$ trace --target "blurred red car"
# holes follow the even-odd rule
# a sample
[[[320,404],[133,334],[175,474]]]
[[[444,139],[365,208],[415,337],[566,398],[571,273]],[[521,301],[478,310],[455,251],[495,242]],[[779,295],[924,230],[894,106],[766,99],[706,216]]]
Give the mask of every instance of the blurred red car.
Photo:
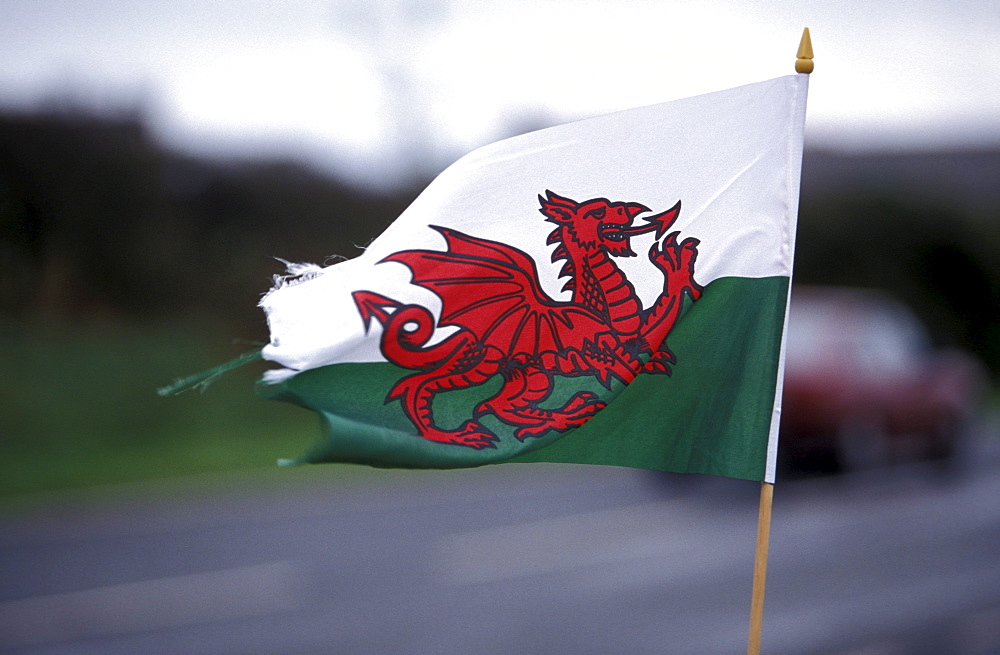
[[[897,462],[929,459],[948,460],[954,453],[960,437],[974,415],[985,386],[985,371],[973,357],[958,351],[933,349],[923,326],[909,309],[887,294],[872,290],[799,286],[793,289],[789,321],[781,429],[779,441],[779,465],[787,472],[830,472],[859,469]]]

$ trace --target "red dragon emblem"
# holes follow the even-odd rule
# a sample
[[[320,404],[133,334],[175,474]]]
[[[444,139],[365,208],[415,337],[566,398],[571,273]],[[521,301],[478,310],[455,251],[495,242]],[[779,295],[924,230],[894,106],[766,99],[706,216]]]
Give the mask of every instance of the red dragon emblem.
[[[661,213],[642,218],[646,225],[633,225],[635,217],[651,210],[640,204],[598,198],[579,203],[546,190],[546,197],[539,196],[541,214],[557,226],[548,237],[548,245],[556,245],[551,261],[564,261],[559,277],[569,277],[562,290],[573,292],[570,301],[555,301],[540,287],[535,262],[525,252],[508,245],[432,225],[446,239],[447,251],[405,250],[381,260],[402,263],[410,269],[413,283],[439,295],[443,307],[436,327],[433,314],[421,305],[403,304],[371,291],[355,291],[352,296],[367,330],[375,319],[382,325],[381,352],[390,363],[416,371],[397,382],[387,395],[386,402],[398,400],[421,438],[478,449],[495,448],[499,438],[479,421],[488,414],[515,428],[514,435],[520,440],[579,427],[606,405],[595,394],[581,390],[558,409],[540,407],[553,391],[554,375],[572,377],[593,376],[609,389],[613,377],[627,384],[639,373],[669,374],[676,359],[664,341],[681,314],[684,294],[697,301],[703,289],[693,280],[698,240],[690,237],[678,244],[676,231],[658,243],[680,213],[680,203]],[[480,385],[499,374],[503,382],[499,392],[476,406],[470,419],[453,431],[437,426],[431,409],[437,393]],[[648,254],[649,261],[663,273],[663,290],[649,307],[644,308],[633,286],[612,258],[635,256],[629,241],[632,236],[656,231],[656,238]],[[428,344],[437,326],[458,328],[443,341]]]

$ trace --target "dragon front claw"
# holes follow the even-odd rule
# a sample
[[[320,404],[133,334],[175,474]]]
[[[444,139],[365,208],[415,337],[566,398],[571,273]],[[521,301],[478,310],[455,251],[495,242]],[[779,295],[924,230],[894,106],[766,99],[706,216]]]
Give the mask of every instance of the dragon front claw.
[[[670,376],[672,375],[672,364],[676,364],[676,357],[668,350],[658,350],[652,354],[649,360],[643,367],[643,372],[653,374],[660,374]]]
[[[698,253],[699,239],[692,237],[687,238],[678,243],[677,239],[679,232],[672,232],[660,243],[653,242],[649,252],[649,260],[663,272],[665,279],[665,287],[668,295],[674,297],[686,291],[694,300],[700,297],[702,288],[694,279],[694,268]]]

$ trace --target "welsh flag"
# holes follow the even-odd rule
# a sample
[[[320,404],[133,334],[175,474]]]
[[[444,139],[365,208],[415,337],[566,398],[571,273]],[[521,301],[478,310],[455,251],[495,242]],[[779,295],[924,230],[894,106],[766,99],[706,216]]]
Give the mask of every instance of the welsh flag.
[[[444,171],[378,239],[356,258],[325,267],[296,263],[262,300],[272,337],[261,356],[281,366],[266,372],[258,391],[264,397],[292,402],[319,413],[323,438],[302,462],[352,462],[382,467],[453,468],[504,462],[564,462],[615,465],[773,482],[783,363],[783,334],[792,268],[808,76],[792,75],[715,93],[571,123],[505,140],[472,152]]]

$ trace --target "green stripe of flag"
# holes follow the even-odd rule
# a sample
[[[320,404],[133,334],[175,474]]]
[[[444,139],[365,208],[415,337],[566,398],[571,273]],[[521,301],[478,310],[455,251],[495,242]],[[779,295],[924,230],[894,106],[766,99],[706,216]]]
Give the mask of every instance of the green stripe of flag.
[[[407,371],[388,363],[343,363],[307,370],[274,385],[261,384],[258,391],[262,397],[292,402],[320,413],[322,439],[300,462],[351,462],[384,467],[429,468],[457,468],[501,462],[563,462],[615,465],[763,480],[775,392],[782,330],[789,282],[786,276],[763,278],[719,278],[707,286],[701,299],[690,306],[667,340],[678,361],[671,376],[641,374],[628,387],[615,382],[608,391],[592,378],[560,378],[545,406],[560,407],[574,393],[585,390],[599,394],[609,405],[582,427],[564,434],[555,432],[522,443],[513,436],[513,430],[488,414],[481,422],[500,437],[496,449],[477,450],[459,445],[434,443],[418,437],[396,401],[384,402],[389,390]],[[456,428],[470,418],[476,405],[500,390],[500,376],[483,385],[435,395],[433,407],[436,422],[444,428]]]

